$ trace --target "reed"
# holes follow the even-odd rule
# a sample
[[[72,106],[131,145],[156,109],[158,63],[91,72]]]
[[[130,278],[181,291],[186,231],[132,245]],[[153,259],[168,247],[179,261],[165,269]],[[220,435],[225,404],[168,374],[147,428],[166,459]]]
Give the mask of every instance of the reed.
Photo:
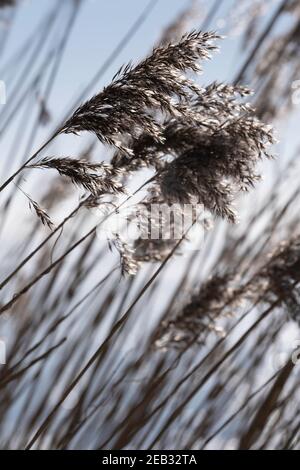
[[[202,18],[202,29],[185,33],[203,10],[199,2],[188,2],[185,11],[157,35],[156,47],[141,61],[123,66],[101,91],[97,82],[107,70],[112,72],[124,49],[160,4],[151,0],[83,89],[59,118],[52,100],[52,91],[59,87],[63,78],[59,73],[66,50],[72,51],[72,30],[85,2],[58,2],[21,46],[6,60],[1,70],[14,78],[16,94],[0,115],[1,138],[9,145],[1,160],[0,209],[1,213],[0,358],[5,349],[5,363],[0,365],[0,448],[5,449],[179,449],[300,449],[300,424],[298,418],[298,344],[300,300],[298,207],[299,203],[299,151],[297,137],[283,131],[283,118],[298,119],[291,84],[297,80],[300,18],[298,1],[275,1],[271,12],[267,2],[243,1],[240,7],[240,42],[244,50],[233,65],[227,84],[216,75],[211,83],[203,66],[219,46],[223,55],[221,35],[236,31],[236,3],[215,2]],[[176,207],[176,216],[183,217],[185,204],[200,205],[205,211],[204,221],[194,216],[178,238],[150,239],[151,227],[159,228],[164,216],[153,217],[151,206]],[[138,206],[140,235],[133,241],[126,238],[123,228],[113,226],[116,215],[124,223],[134,221]],[[205,230],[202,245],[189,252],[193,230]],[[215,27],[218,13],[224,10],[228,19],[221,32],[204,32]],[[75,134],[73,150],[66,150],[69,140],[66,134]],[[0,2],[0,7],[17,6],[17,2]],[[92,219],[94,213],[102,213],[101,221]],[[175,216],[170,221],[171,233],[175,226]],[[23,73],[32,72],[26,83]],[[45,140],[36,146],[42,134]],[[280,133],[281,144],[274,138]]]

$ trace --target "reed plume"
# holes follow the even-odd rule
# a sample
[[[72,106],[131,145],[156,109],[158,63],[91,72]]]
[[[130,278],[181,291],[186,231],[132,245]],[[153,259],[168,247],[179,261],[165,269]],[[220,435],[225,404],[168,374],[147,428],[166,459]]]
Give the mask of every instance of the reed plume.
[[[274,141],[270,129],[251,116],[242,114],[232,118],[228,117],[227,121],[219,122],[214,130],[205,132],[193,133],[193,139],[190,143],[190,147],[165,167],[159,179],[162,193],[169,202],[192,203],[193,200],[207,208],[211,213],[232,222],[236,222],[236,215],[232,207],[232,202],[237,192],[246,190],[253,186],[260,177],[255,171],[257,162],[264,156],[269,156],[265,148]]]
[[[120,261],[121,273],[122,276],[129,276],[136,275],[138,271],[139,265],[134,256],[134,252],[132,248],[128,244],[128,243],[121,238],[120,234],[115,234],[111,243],[118,252],[120,257]]]
[[[236,277],[231,273],[226,273],[222,275],[218,274],[213,276],[204,283],[199,290],[193,294],[188,302],[175,312],[171,312],[162,322],[157,332],[156,346],[159,348],[170,349],[170,348],[183,349],[193,344],[199,346],[205,344],[207,337],[210,332],[215,332],[217,335],[224,336],[225,332],[221,324],[222,319],[227,316],[232,316],[242,301],[241,297],[242,291],[236,287]]]
[[[44,209],[35,201],[30,197],[28,195],[29,201],[29,205],[35,212],[38,218],[39,218],[43,225],[47,226],[50,229],[52,229],[54,225],[50,217]]]
[[[47,188],[41,205],[51,212],[59,209],[62,220],[45,238],[38,228],[38,221],[51,225],[49,216],[32,197],[25,195],[39,219],[19,236],[17,215],[12,204],[2,204],[0,231],[4,234],[0,310],[1,331],[8,334],[6,363],[0,366],[1,448],[76,449],[187,449],[239,447],[288,449],[300,447],[300,426],[294,412],[299,404],[297,374],[291,375],[292,339],[300,334],[294,320],[299,323],[299,252],[297,211],[300,193],[295,166],[285,165],[289,154],[282,145],[283,157],[267,175],[268,185],[258,187],[241,208],[244,217],[239,227],[224,222],[237,220],[232,206],[241,192],[252,187],[259,178],[258,163],[269,155],[268,147],[273,141],[272,130],[261,122],[272,122],[290,94],[290,79],[297,78],[299,35],[299,1],[278,0],[262,20],[261,11],[272,2],[244,0],[245,12],[240,23],[246,32],[240,37],[245,59],[234,83],[246,82],[256,93],[249,106],[249,89],[237,85],[192,81],[190,72],[197,71],[197,61],[213,51],[216,34],[191,33],[174,45],[187,17],[176,19],[159,48],[137,66],[124,67],[109,86],[73,113],[68,126],[57,123],[58,133],[90,131],[93,143],[73,157],[39,156],[53,137],[18,171],[39,169],[47,171],[32,171],[32,182],[44,189],[40,176],[55,173],[55,178],[45,182]],[[185,202],[203,205],[215,218],[213,231],[206,236],[201,250],[192,251],[189,257],[177,257],[189,235],[184,232],[181,239],[151,239],[151,231],[164,223],[163,215],[153,219],[151,205],[177,206],[178,216],[183,215]],[[139,220],[144,235],[131,247],[121,230],[108,240],[109,249],[116,250],[121,265],[115,267],[105,241],[96,236],[98,225],[85,234],[87,210],[96,207],[106,215],[122,215],[119,193],[131,188],[137,180],[141,186],[134,192],[144,210]],[[41,69],[41,81],[34,86],[27,105],[45,116],[37,115],[35,133],[49,116],[47,95],[42,93],[45,76]],[[150,12],[155,0],[135,23],[90,83],[94,86]],[[27,113],[19,124],[14,113],[17,142],[34,142]],[[58,201],[72,204],[69,182],[88,192],[67,215]],[[96,162],[93,147],[98,138],[114,153],[110,163]],[[204,23],[211,23],[219,9],[236,9],[237,2],[214,1]],[[20,69],[28,46],[22,47],[5,73]],[[289,365],[278,373],[277,354],[283,343]],[[59,45],[50,41],[56,63],[60,60]],[[4,231],[2,215],[13,222],[9,232]],[[59,1],[55,9],[57,25],[62,25],[60,11]],[[273,32],[282,18],[282,25],[278,42]],[[92,87],[87,87],[72,109],[77,107]],[[17,154],[15,140],[6,161]],[[36,30],[32,38],[41,47]],[[172,218],[168,231],[176,230]],[[146,195],[142,197],[140,190],[146,187]]]
[[[119,136],[130,136],[137,139],[143,132],[149,133],[157,142],[162,142],[163,138],[160,123],[154,113],[158,112],[174,116],[178,115],[188,117],[190,114],[188,109],[180,104],[190,101],[191,93],[199,93],[200,89],[192,80],[186,77],[185,72],[190,71],[198,72],[201,70],[198,64],[198,60],[209,59],[211,51],[216,49],[212,43],[219,37],[214,33],[193,32],[184,36],[178,43],[156,48],[149,57],[136,66],[128,65],[120,69],[109,86],[100,93],[78,108],[71,117],[64,125],[61,132],[76,134],[83,131],[93,132],[101,142],[117,147],[126,153],[132,154],[131,150],[123,146]]]
[[[16,2],[16,0],[0,0],[0,8],[10,7],[15,6]]]
[[[84,160],[80,160],[67,157],[56,158],[54,157],[46,157],[33,164],[25,166],[26,168],[55,169],[59,174],[68,178],[76,185],[82,187],[96,197],[104,193],[108,194],[121,192],[123,189],[121,184],[117,179],[120,172],[109,164],[107,163],[92,163]]]
[[[163,123],[163,142],[157,142],[147,133],[142,134],[139,139],[132,142],[133,158],[119,151],[115,155],[111,163],[118,168],[123,167],[130,171],[146,166],[155,167],[158,172],[157,180],[162,195],[166,202],[193,203],[200,203],[213,214],[227,219],[231,222],[236,222],[236,214],[232,207],[232,201],[237,193],[251,188],[260,177],[255,171],[258,161],[265,156],[270,157],[267,151],[269,145],[275,142],[271,128],[258,121],[250,105],[241,100],[251,92],[245,87],[228,85],[214,82],[202,90],[191,103],[193,119],[187,121],[180,118],[172,118]],[[170,154],[174,159],[170,162],[166,158]]]
[[[29,208],[34,211],[34,212],[43,225],[47,226],[50,230],[52,230],[54,226],[54,225],[50,217],[46,211],[46,210],[42,208],[40,204],[36,201],[19,186],[17,185],[18,190],[26,197],[29,203]]]

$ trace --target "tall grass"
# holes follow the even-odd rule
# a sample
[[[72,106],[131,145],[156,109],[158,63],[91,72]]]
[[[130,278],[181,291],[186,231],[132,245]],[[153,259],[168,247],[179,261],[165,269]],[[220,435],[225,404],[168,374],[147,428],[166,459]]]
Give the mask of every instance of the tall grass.
[[[274,1],[271,8],[253,8],[253,2],[243,1],[242,50],[230,83],[223,83],[217,76],[208,84],[205,73],[198,79],[204,61],[213,57],[217,46],[222,50],[222,38],[213,29],[220,10],[229,19],[224,32],[230,35],[235,28],[236,2],[212,2],[205,15],[195,2],[188,3],[185,11],[158,34],[158,42],[145,58],[121,68],[106,87],[90,97],[103,73],[114,68],[120,54],[160,4],[151,0],[117,45],[72,103],[66,103],[64,116],[58,116],[50,105],[52,91],[60,86],[60,70],[67,48],[72,49],[72,32],[86,4],[82,1],[59,2],[45,16],[27,41],[4,62],[5,80],[14,77],[14,90],[0,116],[0,136],[8,145],[8,152],[2,156],[0,192],[1,216],[0,341],[7,355],[0,368],[0,448],[25,449],[223,449],[299,449],[298,382],[300,252],[297,206],[299,202],[297,137],[283,130],[284,121],[294,116],[291,95],[298,71],[299,11],[297,1]],[[151,205],[176,203],[181,217],[184,204],[200,204],[205,211],[204,221],[195,216],[178,239],[156,240],[141,237],[131,245],[121,232],[113,230],[109,241],[105,229],[116,215],[131,221],[136,203],[144,213],[140,223],[148,234]],[[75,134],[77,152],[61,153],[58,149],[65,134]],[[203,244],[191,247],[191,232],[204,230]],[[201,18],[201,27],[186,33]],[[273,126],[280,138],[280,144],[275,142]],[[293,149],[287,155],[285,143]]]

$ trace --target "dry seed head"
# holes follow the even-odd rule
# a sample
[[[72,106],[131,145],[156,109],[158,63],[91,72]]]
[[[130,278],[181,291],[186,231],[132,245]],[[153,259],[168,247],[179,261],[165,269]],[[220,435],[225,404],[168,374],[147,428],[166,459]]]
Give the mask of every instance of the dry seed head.
[[[43,225],[47,226],[50,230],[52,229],[54,225],[50,217],[46,211],[34,200],[31,197],[31,196],[26,193],[20,186],[16,185],[16,186],[21,193],[28,199],[29,204],[29,208],[33,210]]]
[[[51,231],[54,225],[50,218],[50,217],[44,209],[42,209],[40,205],[35,201],[30,198],[29,201],[29,205],[35,212],[38,218],[39,218],[43,225],[47,226]]]
[[[286,308],[288,313],[294,321],[300,325],[300,290],[299,286],[300,280],[300,236],[296,236],[285,242],[281,243],[279,247],[275,250],[266,266],[259,275],[256,282],[261,286],[261,290],[265,292],[265,297],[269,302],[279,299]]]
[[[189,23],[196,20],[199,15],[199,5],[198,0],[191,0],[187,6],[184,11],[180,11],[179,15],[175,19],[163,32],[160,39],[157,43],[161,46],[167,45],[171,43],[176,42],[188,28]]]
[[[157,347],[166,349],[173,348],[183,349],[193,343],[200,344],[204,344],[209,333],[213,331],[218,335],[224,336],[225,332],[218,322],[222,318],[232,313],[233,307],[238,307],[242,293],[240,290],[235,288],[236,277],[230,273],[223,275],[216,275],[210,278],[192,297],[175,315],[171,314],[171,317],[165,319],[162,323],[158,333]]]
[[[120,262],[121,272],[122,276],[127,276],[136,275],[139,267],[139,263],[137,261],[134,257],[134,252],[132,248],[121,238],[120,234],[114,234],[114,238],[111,242],[118,252],[120,257]]]

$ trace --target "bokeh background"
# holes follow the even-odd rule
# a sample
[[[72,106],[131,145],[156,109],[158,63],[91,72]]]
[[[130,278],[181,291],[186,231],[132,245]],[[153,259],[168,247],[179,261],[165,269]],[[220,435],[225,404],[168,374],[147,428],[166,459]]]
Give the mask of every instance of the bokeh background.
[[[0,194],[1,282],[13,275],[1,288],[0,338],[6,353],[1,365],[0,448],[25,448],[36,432],[40,433],[32,444],[34,448],[178,448],[182,449],[217,448],[299,448],[299,374],[291,356],[299,349],[299,325],[282,304],[273,306],[267,295],[254,303],[246,297],[241,304],[228,305],[228,292],[244,284],[267,263],[271,252],[298,234],[299,182],[299,90],[300,2],[272,0],[203,0],[195,1],[171,0],[112,0],[108,2],[100,0],[20,0],[0,10],[0,78],[6,86],[6,103],[0,107],[1,181],[5,181],[23,161],[43,144],[55,129],[76,107],[108,85],[122,64],[141,61],[165,37],[176,42],[184,32],[194,29],[213,30],[224,36],[219,42],[220,51],[204,64],[204,72],[195,80],[204,87],[212,82],[241,83],[253,89],[252,101],[260,120],[274,126],[278,142],[272,150],[277,159],[260,163],[263,179],[255,189],[237,200],[240,222],[236,227],[217,219],[199,249],[174,258],[158,277],[159,263],[145,263],[135,277],[120,278],[117,257],[98,236],[88,238],[59,263],[54,263],[91,228],[95,219],[85,209],[69,219],[49,242],[44,243],[50,232],[42,226],[28,206],[28,195],[47,209],[56,227],[76,208],[83,194],[52,173],[35,170],[25,172]],[[165,322],[182,312],[194,294],[212,279],[218,282],[204,297],[191,329],[200,330],[191,343],[160,341]],[[86,133],[79,136],[61,135],[44,151],[44,155],[87,156],[94,161],[110,161],[113,151]],[[34,284],[6,309],[12,299],[35,279]],[[15,275],[14,270],[28,255],[29,259]],[[141,183],[140,175],[132,184],[133,189]],[[31,253],[41,244],[42,248],[31,258]],[[141,295],[142,289],[150,281],[149,288]],[[180,328],[186,327],[184,317]]]

